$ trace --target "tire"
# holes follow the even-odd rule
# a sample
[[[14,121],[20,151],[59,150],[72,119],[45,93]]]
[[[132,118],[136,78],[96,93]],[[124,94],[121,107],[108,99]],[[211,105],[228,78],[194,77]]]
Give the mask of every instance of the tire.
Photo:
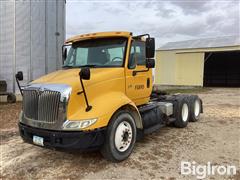
[[[202,112],[202,104],[201,100],[198,96],[194,95],[193,95],[189,97],[190,111],[190,115],[189,120],[190,122],[194,122],[198,121],[200,117],[200,113]]]
[[[129,111],[125,110],[121,110],[116,113],[112,117],[107,129],[105,140],[104,144],[101,149],[101,154],[108,160],[114,162],[119,162],[124,160],[128,158],[132,152],[136,139],[137,132],[136,129],[136,125],[133,117]]]
[[[187,126],[189,119],[190,110],[189,101],[188,102],[187,98],[182,96],[178,100],[177,106],[175,110],[175,116],[176,120],[174,122],[175,127],[179,128],[183,128]]]
[[[10,103],[15,103],[16,101],[16,96],[14,94],[11,94],[7,95],[7,102]]]

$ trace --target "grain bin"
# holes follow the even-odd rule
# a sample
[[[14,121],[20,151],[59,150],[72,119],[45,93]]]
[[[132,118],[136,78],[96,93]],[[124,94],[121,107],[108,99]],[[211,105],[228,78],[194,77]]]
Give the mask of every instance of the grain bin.
[[[61,68],[62,61],[61,56],[61,47],[64,41],[65,37],[65,0],[41,0],[35,1],[11,0],[9,1],[0,1],[0,80],[6,80],[8,85],[8,91],[19,92],[16,85],[14,76],[17,71],[23,71],[24,75],[24,79],[23,84],[33,80],[43,75]]]

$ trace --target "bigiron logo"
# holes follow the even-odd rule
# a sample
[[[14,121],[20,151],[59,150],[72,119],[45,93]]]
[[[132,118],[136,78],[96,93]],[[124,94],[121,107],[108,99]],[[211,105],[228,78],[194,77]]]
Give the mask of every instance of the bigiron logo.
[[[181,175],[191,175],[196,176],[197,179],[203,179],[207,177],[208,176],[220,175],[222,176],[224,175],[231,176],[236,174],[236,166],[232,165],[212,165],[211,162],[207,162],[207,164],[205,165],[197,164],[195,161],[191,162],[186,161],[182,161],[181,164]]]

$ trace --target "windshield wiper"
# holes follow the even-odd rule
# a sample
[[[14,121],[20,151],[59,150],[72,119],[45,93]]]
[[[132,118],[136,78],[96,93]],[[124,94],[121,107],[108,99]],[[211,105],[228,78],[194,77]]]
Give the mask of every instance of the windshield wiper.
[[[97,65],[91,64],[87,64],[86,65],[76,66],[81,68],[82,67],[98,67],[96,66],[100,67]]]
[[[100,66],[92,64],[88,64],[86,65],[77,66],[73,66],[67,65],[61,67],[65,68],[76,68],[89,67],[100,67]]]
[[[73,68],[75,66],[65,65],[63,66],[61,67],[63,68]]]

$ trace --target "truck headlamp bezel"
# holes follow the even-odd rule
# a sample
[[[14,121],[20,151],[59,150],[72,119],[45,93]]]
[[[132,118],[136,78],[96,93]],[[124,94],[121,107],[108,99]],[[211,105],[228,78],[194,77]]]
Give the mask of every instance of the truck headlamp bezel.
[[[88,119],[76,121],[73,120],[69,121],[71,120],[66,120],[63,125],[63,130],[82,130],[86,128],[91,126],[97,122],[97,118],[92,118],[94,119]]]

